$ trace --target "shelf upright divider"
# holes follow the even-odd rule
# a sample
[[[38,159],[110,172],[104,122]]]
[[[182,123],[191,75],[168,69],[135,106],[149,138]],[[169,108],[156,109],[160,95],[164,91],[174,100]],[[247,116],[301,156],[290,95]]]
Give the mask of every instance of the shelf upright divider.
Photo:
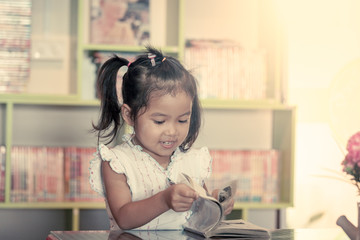
[[[183,0],[179,0],[179,4],[178,17],[178,59],[182,62],[184,61],[185,45],[184,25],[185,7],[185,1]]]
[[[5,127],[6,131],[5,132],[6,158],[6,162],[5,181],[5,203],[10,203],[11,180],[11,153],[12,145],[13,125],[13,111],[14,105],[12,101],[6,103],[6,118]]]
[[[80,219],[80,211],[78,207],[77,208],[73,208],[72,211],[72,231],[79,231]]]
[[[83,94],[82,90],[83,86],[83,77],[82,79],[83,66],[82,62],[84,57],[83,47],[84,41],[84,16],[85,18],[84,13],[85,12],[84,7],[85,7],[84,0],[78,0],[78,10],[77,31],[77,84],[76,95],[77,95],[79,99],[81,99]]]

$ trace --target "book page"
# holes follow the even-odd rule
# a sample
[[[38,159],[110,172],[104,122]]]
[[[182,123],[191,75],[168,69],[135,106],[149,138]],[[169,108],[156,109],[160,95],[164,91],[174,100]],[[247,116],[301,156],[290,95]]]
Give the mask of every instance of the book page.
[[[178,183],[183,183],[187,185],[193,189],[198,193],[200,197],[208,199],[215,201],[217,201],[216,199],[209,195],[205,189],[197,183],[193,181],[193,179],[186,174],[184,173],[180,173],[178,177]]]
[[[213,228],[221,221],[223,213],[223,209],[219,201],[214,198],[208,194],[206,190],[201,186],[195,182],[186,174],[182,173],[178,178],[178,181],[187,185],[192,188],[199,194],[199,198],[196,200],[194,202],[191,209],[191,215],[186,224],[184,224],[184,228],[190,231],[202,234],[204,232],[208,232]]]
[[[181,174],[179,177],[181,182],[187,184],[199,193],[199,197],[193,204],[191,210],[191,215],[187,222],[183,226],[184,230],[199,234],[205,237],[219,236],[224,237],[258,237],[262,239],[268,239],[270,235],[266,229],[240,219],[232,220],[223,220],[223,207],[235,194],[237,186],[237,181],[232,181],[218,193],[218,200],[208,195],[205,189],[192,180],[190,177],[185,174]]]
[[[219,202],[210,200],[202,197],[199,197],[193,204],[191,210],[191,215],[187,222],[184,225],[184,229],[201,234],[210,231],[221,221],[222,217],[222,208]]]

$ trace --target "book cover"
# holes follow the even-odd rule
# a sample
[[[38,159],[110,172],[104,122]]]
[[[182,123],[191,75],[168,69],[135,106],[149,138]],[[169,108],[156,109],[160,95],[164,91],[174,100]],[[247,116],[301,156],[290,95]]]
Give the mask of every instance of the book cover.
[[[143,45],[148,42],[150,37],[149,24],[149,0],[91,0],[90,19],[90,43],[97,44],[108,44],[131,45]]]

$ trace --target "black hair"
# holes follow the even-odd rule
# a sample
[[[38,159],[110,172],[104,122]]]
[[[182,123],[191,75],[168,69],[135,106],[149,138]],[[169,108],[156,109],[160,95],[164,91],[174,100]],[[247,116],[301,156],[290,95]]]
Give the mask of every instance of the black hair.
[[[111,143],[116,137],[119,129],[125,124],[121,114],[121,104],[127,104],[131,109],[130,118],[135,122],[138,115],[142,113],[141,111],[146,110],[149,99],[152,92],[156,91],[163,95],[170,94],[175,95],[178,91],[183,91],[192,98],[192,110],[188,135],[180,146],[181,150],[185,151],[190,148],[198,136],[201,124],[201,110],[196,81],[192,74],[184,68],[182,64],[175,58],[170,56],[164,56],[161,51],[151,47],[147,47],[145,53],[138,56],[135,61],[131,63],[126,59],[119,57],[115,55],[106,61],[99,70],[97,81],[97,94],[101,101],[101,112],[99,121],[97,125],[93,125],[94,130],[98,132],[98,142],[101,139],[108,139],[107,144]],[[123,66],[128,66],[128,70],[124,75],[122,81],[121,93],[123,102],[120,102],[116,90],[117,75],[118,71]]]

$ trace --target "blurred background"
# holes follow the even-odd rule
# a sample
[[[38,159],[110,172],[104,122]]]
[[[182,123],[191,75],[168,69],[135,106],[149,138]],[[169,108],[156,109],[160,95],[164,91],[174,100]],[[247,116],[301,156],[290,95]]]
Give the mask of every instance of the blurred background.
[[[261,209],[249,214],[249,219],[273,228],[274,216],[278,214],[283,228],[320,228],[336,227],[336,219],[341,215],[346,215],[355,225],[357,221],[356,188],[345,180],[341,164],[344,157],[347,139],[353,134],[360,130],[360,93],[360,34],[360,0],[304,0],[300,1],[290,0],[183,0],[180,9],[172,1],[160,0],[150,0],[150,23],[143,32],[150,32],[149,41],[156,46],[160,46],[171,55],[184,59],[185,45],[191,40],[230,40],[240,44],[243,49],[257,49],[265,46],[269,57],[267,70],[273,84],[266,90],[265,97],[283,106],[296,106],[296,117],[294,147],[294,174],[288,185],[294,184],[293,206],[282,209],[277,213]],[[28,81],[25,90],[21,89],[14,93],[1,90],[0,97],[0,143],[27,144],[39,145],[52,142],[33,131],[25,130],[23,119],[30,116],[35,125],[42,117],[59,117],[59,122],[79,136],[71,141],[64,136],[54,145],[63,145],[82,142],[79,131],[87,131],[83,121],[96,119],[96,101],[94,86],[96,68],[100,65],[98,48],[105,52],[127,52],[129,58],[141,50],[140,41],[133,46],[110,46],[106,44],[94,45],[88,38],[91,31],[89,16],[91,1],[85,0],[34,0],[26,2],[31,4],[29,36],[31,44]],[[6,205],[10,198],[9,192],[1,210],[0,223],[9,224],[7,216],[16,216],[15,219],[21,219],[21,213],[11,209],[21,209],[24,205]],[[7,116],[11,111],[13,102],[19,105],[21,115],[14,114],[14,133],[7,131]],[[60,217],[78,219],[78,208],[65,205],[66,212],[59,213]],[[79,145],[95,146],[96,138],[87,136],[86,140]],[[76,121],[66,123],[66,114],[76,115]],[[27,101],[35,105],[41,103],[43,109],[28,107]],[[90,210],[81,219],[95,219]],[[200,140],[207,144],[216,145],[210,140],[206,141],[206,135]],[[265,138],[271,138],[271,132],[264,129]],[[263,117],[266,123],[271,116],[266,112]],[[267,147],[271,145],[267,140],[259,145]],[[219,123],[214,135],[223,130]],[[7,236],[3,231],[0,226],[0,236]],[[73,106],[69,109],[56,105]],[[56,115],[57,110],[61,111],[62,117]],[[68,223],[60,222],[65,226],[71,228]],[[241,134],[243,129],[239,128],[236,133]],[[46,208],[36,205],[33,209]],[[50,218],[45,212],[41,217]],[[38,123],[39,128],[48,127]],[[57,205],[49,208],[58,209]],[[11,224],[16,225],[16,220]]]

